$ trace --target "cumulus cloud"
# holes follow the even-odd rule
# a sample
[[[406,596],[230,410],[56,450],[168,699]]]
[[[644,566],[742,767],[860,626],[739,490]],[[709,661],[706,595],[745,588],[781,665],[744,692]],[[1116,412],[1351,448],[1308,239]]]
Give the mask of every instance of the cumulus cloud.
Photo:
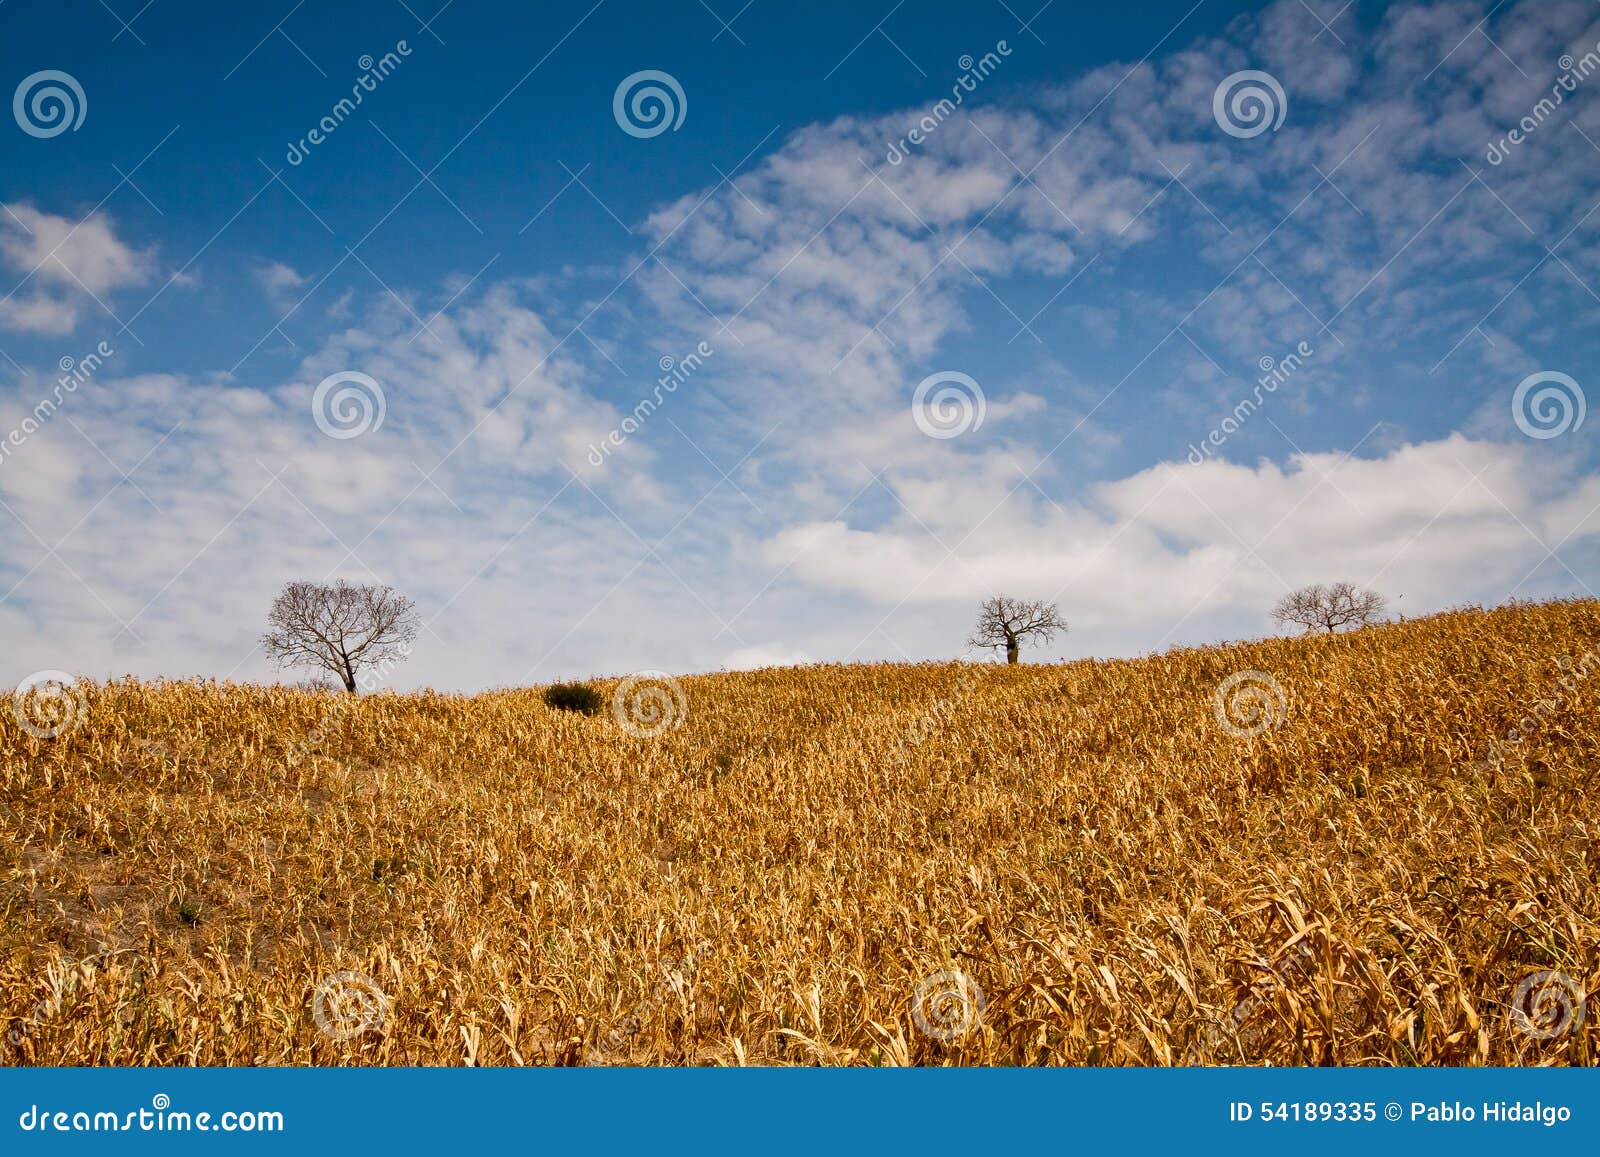
[[[75,328],[84,309],[119,289],[147,284],[154,274],[155,249],[137,250],[119,239],[112,218],[98,211],[79,221],[41,211],[26,202],[0,205],[0,259],[21,278],[0,303],[0,325],[13,330],[51,335],[67,334]]]
[[[1000,588],[1024,597],[1059,599],[1090,624],[1114,623],[1118,633],[1175,625],[1198,614],[1205,625],[1251,621],[1287,589],[1341,577],[1407,598],[1407,605],[1426,609],[1472,600],[1496,601],[1541,567],[1552,544],[1580,545],[1600,533],[1600,477],[1581,474],[1531,447],[1453,437],[1368,457],[1322,454],[1292,455],[1286,464],[1160,463],[1128,477],[1100,483],[1079,501],[1057,504],[1013,495],[977,520],[953,515],[936,492],[906,491],[903,516],[871,529],[855,529],[842,519],[786,528],[766,544],[767,559],[816,584],[888,605],[973,602]]]
[[[257,266],[253,272],[255,280],[270,304],[278,310],[286,311],[295,305],[303,294],[298,293],[308,284],[310,279],[283,262],[269,261]]]
[[[436,615],[449,615],[460,667],[436,660],[431,677],[463,681],[525,672],[560,632],[540,633],[547,611],[536,606],[506,626],[504,607],[526,603],[528,585],[573,581],[585,590],[628,569],[626,535],[603,510],[545,509],[555,494],[583,488],[561,463],[580,463],[582,446],[618,420],[615,410],[585,394],[538,316],[501,286],[432,323],[432,335],[408,344],[410,318],[387,298],[372,303],[365,316],[306,359],[295,379],[264,388],[243,387],[226,379],[160,374],[115,376],[116,358],[35,419],[36,384],[24,381],[0,397],[0,427],[27,434],[0,461],[0,508],[13,548],[0,566],[0,592],[14,612],[21,591],[29,612],[7,663],[40,666],[66,651],[84,670],[266,672],[254,648],[256,613],[289,578],[338,577],[400,584]],[[320,380],[357,364],[378,383],[386,407],[383,424],[353,439],[331,439],[318,427],[313,401]],[[496,659],[472,653],[492,634]],[[442,625],[418,646],[440,645]]]
[[[38,668],[270,676],[254,644],[261,614],[282,581],[325,576],[394,583],[417,599],[427,626],[397,686],[477,687],[573,674],[957,654],[976,599],[997,592],[1059,599],[1074,625],[1066,653],[1114,653],[1265,630],[1265,611],[1288,585],[1345,578],[1374,585],[1410,614],[1464,601],[1587,589],[1600,487],[1586,427],[1555,443],[1524,438],[1507,412],[1511,388],[1552,350],[1574,352],[1600,275],[1600,164],[1600,104],[1576,101],[1499,168],[1481,150],[1537,98],[1540,63],[1599,33],[1591,4],[1397,4],[1377,19],[1293,0],[1235,21],[1222,35],[964,109],[896,164],[886,156],[920,109],[802,127],[724,184],[684,193],[646,217],[634,274],[575,322],[525,281],[462,283],[339,299],[290,375],[239,381],[225,374],[101,371],[0,462],[0,513],[14,546],[0,562],[7,676]],[[30,279],[0,305],[0,325],[68,333],[87,299],[149,280],[154,253],[124,244],[103,214],[79,224],[16,204],[0,222],[0,257]],[[1211,109],[1217,83],[1246,67],[1274,70],[1290,101],[1283,129],[1248,141],[1220,132]],[[917,383],[940,370],[970,373],[983,396],[984,420],[954,439],[930,438],[910,410]],[[371,376],[383,394],[383,425],[350,440],[326,437],[312,413],[318,383],[349,370]],[[1191,466],[1184,453],[1250,392],[1264,361],[1305,345],[1313,351],[1218,455]],[[37,383],[0,385],[0,438],[35,412]],[[293,304],[307,278],[272,260],[253,272],[268,300]],[[703,364],[662,394],[654,366],[704,344]],[[647,376],[621,366],[646,346]]]

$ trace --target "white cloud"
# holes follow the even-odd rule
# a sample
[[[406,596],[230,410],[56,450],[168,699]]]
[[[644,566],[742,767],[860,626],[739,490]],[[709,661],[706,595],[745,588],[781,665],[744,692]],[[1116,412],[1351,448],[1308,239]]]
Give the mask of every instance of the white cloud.
[[[1096,487],[1081,501],[1063,505],[1018,492],[978,519],[953,510],[938,491],[908,487],[900,494],[906,512],[872,529],[853,528],[844,520],[803,523],[775,535],[765,546],[767,560],[823,589],[860,595],[882,605],[970,603],[999,589],[1023,597],[1059,598],[1071,616],[1113,626],[1123,640],[1197,614],[1212,624],[1260,621],[1276,596],[1310,582],[1349,579],[1407,599],[1406,606],[1424,610],[1469,600],[1502,598],[1545,561],[1545,544],[1580,544],[1600,533],[1600,476],[1580,475],[1542,446],[1474,441],[1458,436],[1366,458],[1329,454],[1293,455],[1286,467],[1211,461],[1198,466],[1166,462]]]
[[[813,662],[812,657],[803,650],[788,648],[780,644],[771,644],[742,648],[729,654],[723,661],[723,666],[730,670],[754,670],[772,667],[801,665]]]
[[[286,264],[276,261],[269,261],[258,265],[253,271],[254,278],[269,302],[276,309],[287,310],[297,303],[301,295],[295,291],[304,289],[309,279]]]
[[[1577,282],[1600,262],[1591,223],[1534,277],[1523,276],[1600,193],[1590,144],[1555,126],[1517,162],[1473,180],[1460,163],[1526,109],[1527,87],[1475,27],[1484,4],[1395,6],[1375,31],[1315,0],[1335,37],[1294,0],[1235,22],[1223,36],[962,112],[897,166],[883,160],[918,110],[804,127],[728,185],[689,194],[649,215],[642,232],[655,255],[575,336],[519,282],[413,287],[406,297],[343,295],[288,378],[240,385],[224,374],[101,374],[0,466],[0,519],[13,546],[0,563],[6,677],[49,666],[94,672],[271,674],[253,649],[261,614],[282,581],[325,576],[394,583],[416,598],[429,625],[397,686],[472,687],[583,673],[956,654],[975,600],[996,591],[1060,599],[1075,628],[1066,649],[1104,653],[1265,630],[1266,610],[1287,585],[1344,578],[1374,584],[1412,614],[1463,601],[1583,587],[1540,543],[1592,560],[1600,484],[1582,444],[1522,441],[1504,414],[1510,387],[1591,300]],[[80,288],[51,260],[0,309],[0,324],[46,334],[70,331],[87,297],[148,281],[154,252],[130,249],[101,215],[78,227],[22,204],[0,220],[0,257],[27,273],[57,243]],[[1248,434],[1316,409],[1388,419],[1357,457],[1325,451],[1182,466],[1183,451],[1243,395],[1231,375],[1311,337],[1316,355]],[[1221,77],[1246,66],[1277,69],[1291,100],[1282,132],[1239,142],[1213,124],[1210,95]],[[588,455],[652,387],[599,358],[680,356],[703,339],[716,348],[705,367],[598,468]],[[921,434],[908,411],[915,383],[938,369],[971,372],[988,398],[984,426],[947,443]],[[317,382],[348,369],[377,379],[388,410],[381,430],[343,442],[319,434],[310,412]],[[1492,31],[1521,60],[1552,59],[1593,16],[1585,4],[1516,5]],[[269,301],[291,303],[308,279],[276,260],[253,271]],[[13,428],[37,401],[23,384],[0,388],[0,432]],[[1082,348],[1036,345],[1022,324],[1041,317],[1081,336]],[[1438,425],[1429,401],[1449,397],[1458,434]],[[1480,372],[1506,388],[1479,405]]]
[[[573,510],[582,488],[561,465],[583,466],[583,447],[619,420],[614,409],[587,396],[540,319],[502,286],[434,321],[431,332],[410,343],[412,319],[385,297],[308,359],[295,379],[263,390],[179,375],[113,376],[114,362],[66,397],[56,412],[0,462],[0,512],[11,548],[0,568],[0,594],[27,600],[29,622],[9,638],[6,674],[60,663],[101,675],[126,670],[270,674],[253,648],[260,615],[279,585],[292,578],[342,577],[393,583],[417,597],[425,613],[449,618],[418,644],[426,652],[448,635],[459,649],[412,678],[459,684],[523,676],[564,631],[575,600],[555,595],[565,581],[593,598],[629,568],[634,546],[604,509]],[[312,417],[313,388],[329,372],[358,368],[381,383],[388,413],[381,429],[342,442],[322,435]],[[36,387],[25,381],[0,390],[0,432],[17,428],[34,409]],[[541,583],[549,588],[508,625],[508,608],[523,606]],[[535,518],[565,483],[571,495]]]
[[[40,291],[27,291],[19,293],[14,290],[12,296],[0,301],[0,326],[10,330],[53,336],[68,334],[76,328],[82,309],[82,301],[74,297],[56,296]]]
[[[0,204],[0,258],[21,276],[19,282],[0,304],[0,324],[10,329],[56,336],[73,331],[86,307],[119,289],[148,283],[154,272],[155,250],[135,250],[119,239],[110,216],[97,212],[80,221],[43,212],[26,203]]]

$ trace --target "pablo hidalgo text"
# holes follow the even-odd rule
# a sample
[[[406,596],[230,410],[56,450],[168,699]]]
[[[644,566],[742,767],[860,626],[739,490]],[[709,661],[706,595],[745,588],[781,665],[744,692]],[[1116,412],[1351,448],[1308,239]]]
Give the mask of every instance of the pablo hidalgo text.
[[[1415,1121],[1438,1122],[1466,1122],[1481,1121],[1487,1123],[1536,1124],[1548,1127],[1569,1121],[1571,1117],[1570,1109],[1564,1105],[1546,1105],[1538,1101],[1532,1103],[1495,1101],[1482,1103],[1481,1111],[1470,1105],[1457,1102],[1430,1104],[1413,1101],[1410,1106],[1410,1120]]]

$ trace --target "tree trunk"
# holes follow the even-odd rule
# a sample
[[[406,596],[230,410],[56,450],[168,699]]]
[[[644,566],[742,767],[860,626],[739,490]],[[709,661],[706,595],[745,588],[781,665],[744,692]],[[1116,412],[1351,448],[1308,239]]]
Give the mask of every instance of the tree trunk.
[[[340,674],[347,692],[353,695],[357,693],[357,684],[353,667],[347,658],[343,658]]]
[[[1006,644],[1007,664],[1016,664],[1019,660],[1019,644],[1017,638],[1013,636],[1008,638]]]

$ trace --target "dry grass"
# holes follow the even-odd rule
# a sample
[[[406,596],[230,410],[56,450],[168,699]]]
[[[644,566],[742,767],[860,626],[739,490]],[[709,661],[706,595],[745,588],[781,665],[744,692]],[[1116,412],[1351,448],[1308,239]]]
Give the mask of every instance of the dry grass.
[[[471,696],[378,694],[356,701],[281,687],[121,683],[85,688],[87,712],[67,734],[39,741],[0,717],[0,995],[9,1064],[512,1063],[1411,1064],[1594,1063],[1596,1019],[1544,1041],[1515,1031],[1507,1010],[1521,977],[1558,969],[1592,992],[1600,983],[1599,668],[1562,691],[1563,662],[1600,645],[1600,603],[1580,601],[1448,614],[1345,636],[1183,650],[1141,660],[977,669],[963,664],[831,666],[687,678],[688,720],[655,740],[628,736],[611,716],[552,713],[535,688]],[[370,975],[390,1000],[382,1026],[340,1041],[315,1026],[310,1005],[319,980],[345,969]],[[1212,712],[1218,682],[1244,668],[1272,673],[1288,698],[1282,725],[1249,739],[1226,734]],[[911,1002],[919,981],[958,968],[986,997],[968,1032],[941,1041],[916,1028]],[[1542,697],[1561,699],[1499,762],[1481,759]],[[296,765],[288,757],[333,706],[325,737]],[[934,724],[920,745],[904,740],[925,716]]]

